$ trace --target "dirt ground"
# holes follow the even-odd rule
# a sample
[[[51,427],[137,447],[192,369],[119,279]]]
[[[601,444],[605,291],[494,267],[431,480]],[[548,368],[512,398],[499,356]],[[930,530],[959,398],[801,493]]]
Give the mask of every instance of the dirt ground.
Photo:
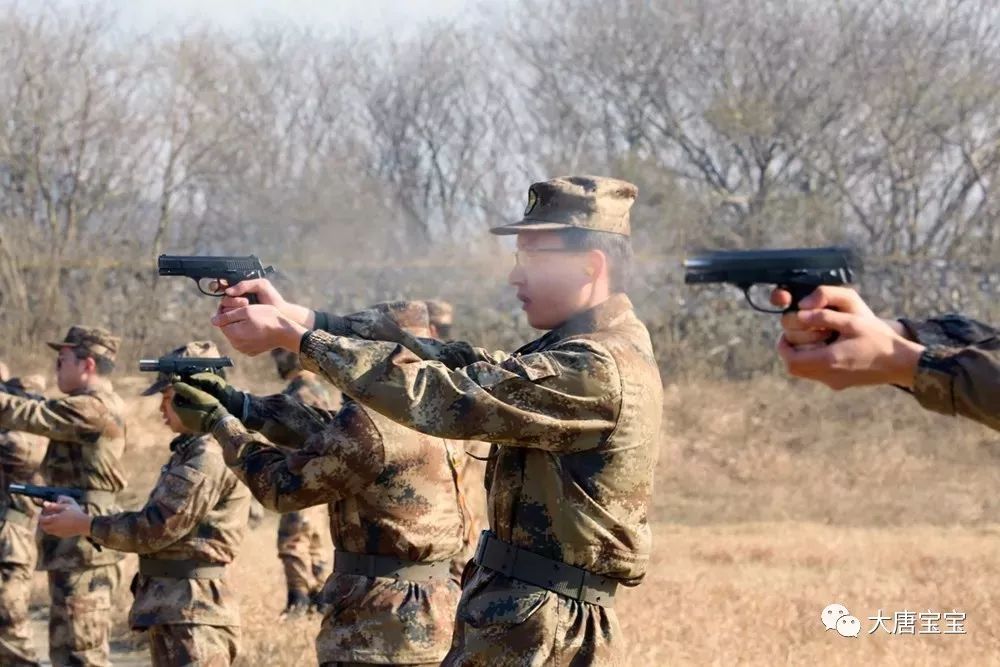
[[[741,384],[684,383],[668,385],[652,519],[654,549],[648,575],[639,587],[622,592],[618,606],[627,665],[860,665],[983,665],[996,663],[1000,648],[1000,503],[994,491],[1000,486],[1000,438],[983,428],[921,412],[903,392],[880,390],[841,394],[767,377]],[[315,665],[312,642],[319,627],[316,617],[282,623],[283,582],[275,545],[276,515],[250,532],[231,574],[240,592],[244,627],[243,665]],[[139,506],[157,470],[147,462],[164,454],[169,435],[156,419],[154,399],[129,399],[131,415],[129,457],[132,476],[126,502]],[[123,592],[116,610],[115,665],[147,665],[141,642],[124,625],[128,596]],[[822,626],[821,611],[831,603],[843,604],[860,623],[859,637],[845,637]],[[39,573],[35,596],[39,647],[44,647],[44,578]],[[123,396],[135,396],[133,381],[119,382]],[[134,557],[128,558],[126,575],[134,571]],[[945,618],[962,620],[950,630]]]

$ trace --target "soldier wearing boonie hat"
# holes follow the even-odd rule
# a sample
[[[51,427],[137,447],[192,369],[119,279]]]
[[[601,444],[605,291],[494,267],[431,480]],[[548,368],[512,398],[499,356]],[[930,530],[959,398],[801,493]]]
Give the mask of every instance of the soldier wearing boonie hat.
[[[71,501],[47,505],[47,513],[40,522],[43,531],[59,535],[84,535],[113,551],[139,553],[139,569],[131,587],[134,599],[128,620],[133,630],[148,632],[151,662],[155,667],[194,664],[228,665],[238,655],[240,619],[237,598],[226,578],[226,567],[236,557],[246,529],[250,498],[249,490],[227,469],[220,445],[210,436],[189,432],[173,411],[171,401],[173,391],[169,376],[161,373],[142,395],[162,394],[160,409],[166,424],[177,435],[169,443],[170,455],[142,510],[91,517]],[[212,358],[221,356],[214,342],[196,341],[174,349],[164,356],[178,358]],[[215,375],[224,376],[222,368]]]
[[[238,349],[259,350],[278,346],[299,351],[305,368],[319,372],[347,395],[401,424],[441,437],[493,441],[487,475],[491,530],[482,534],[472,566],[466,569],[454,643],[444,665],[515,664],[611,664],[619,662],[622,640],[613,602],[618,585],[638,585],[647,570],[651,538],[647,517],[662,409],[662,387],[649,336],[625,294],[631,257],[630,212],[638,188],[622,180],[591,176],[569,176],[532,184],[522,219],[493,229],[495,234],[517,234],[517,251],[510,279],[531,325],[548,333],[512,353],[490,352],[459,341],[444,343],[410,336],[373,310],[343,317],[311,312],[293,304],[282,310],[281,326],[249,321],[239,309],[216,315],[214,322]]]
[[[73,325],[62,340],[46,343],[58,353],[56,368],[58,388],[66,397],[47,400],[43,396],[0,394],[0,428],[36,434],[50,439],[41,470],[49,485],[79,489],[84,493],[83,506],[94,517],[117,511],[117,495],[126,485],[120,460],[125,444],[124,406],[107,376],[112,372],[121,340],[101,327]],[[42,535],[38,568],[48,572],[50,598],[49,643],[52,665],[80,664],[108,665],[111,599],[121,575],[117,564],[123,555],[111,549],[100,550],[82,537],[63,538]]]

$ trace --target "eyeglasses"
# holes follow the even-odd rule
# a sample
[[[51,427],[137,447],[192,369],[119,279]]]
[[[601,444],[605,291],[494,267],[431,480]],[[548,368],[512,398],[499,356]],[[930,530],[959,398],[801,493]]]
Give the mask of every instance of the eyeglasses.
[[[565,248],[534,248],[532,249],[519,249],[513,253],[516,266],[523,267],[530,263],[530,258],[536,254],[551,253],[556,254],[558,253],[567,254],[587,252],[585,250],[581,250]]]

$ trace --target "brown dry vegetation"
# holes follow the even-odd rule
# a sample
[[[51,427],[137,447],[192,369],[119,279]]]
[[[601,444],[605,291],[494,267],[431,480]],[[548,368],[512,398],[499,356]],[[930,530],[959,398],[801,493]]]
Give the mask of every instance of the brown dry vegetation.
[[[639,588],[623,592],[618,612],[627,638],[628,665],[690,664],[968,665],[993,663],[1000,645],[1000,603],[1000,507],[994,491],[1000,486],[1000,443],[994,434],[974,425],[925,413],[903,392],[879,390],[839,393],[770,376],[741,383],[687,382],[668,385],[653,513],[655,549],[648,577]],[[249,535],[231,574],[241,590],[245,665],[299,665],[315,663],[312,644],[319,620],[276,622],[283,603],[283,582],[275,546],[276,519],[271,517]],[[155,399],[130,398],[129,503],[138,506],[155,477],[168,433],[157,421]],[[868,632],[878,611],[965,611],[967,634],[899,636]],[[848,640],[823,629],[818,616],[823,607],[836,600],[862,619],[862,637]],[[137,643],[123,622],[129,600],[123,591],[115,614],[119,651]],[[134,397],[143,380],[130,378],[117,382],[122,393]],[[45,601],[41,577],[35,600]],[[276,386],[268,381],[256,385],[266,390]]]

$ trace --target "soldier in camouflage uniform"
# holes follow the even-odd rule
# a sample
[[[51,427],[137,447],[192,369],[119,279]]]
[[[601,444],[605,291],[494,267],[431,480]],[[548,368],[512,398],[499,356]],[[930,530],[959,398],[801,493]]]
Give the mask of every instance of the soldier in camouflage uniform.
[[[251,495],[226,466],[220,445],[210,436],[195,434],[185,428],[173,410],[170,378],[162,374],[142,395],[162,394],[160,409],[166,424],[178,435],[169,443],[170,455],[144,507],[139,511],[92,517],[82,511],[70,498],[46,504],[40,527],[48,533],[63,536],[86,535],[110,550],[139,553],[139,570],[132,584],[134,599],[128,621],[134,630],[148,630],[152,664],[156,667],[180,665],[222,666],[231,664],[238,653],[240,619],[237,599],[225,576],[226,566],[234,560],[245,533]],[[199,340],[171,351],[170,357],[219,357],[215,344]]]
[[[489,444],[479,441],[448,441],[450,454],[459,473],[459,485],[466,518],[465,549],[453,563],[453,573],[459,580],[465,567],[474,555],[480,534],[488,528],[485,476],[486,462],[489,452]],[[448,302],[438,299],[425,301],[429,314],[431,337],[441,340],[450,340],[453,323],[453,306]]]
[[[624,292],[631,255],[629,213],[637,188],[619,180],[585,176],[556,179],[531,185],[524,219],[492,231],[517,234],[517,252],[510,278],[532,326],[549,332],[513,353],[491,352],[460,342],[442,343],[407,335],[375,310],[339,318],[286,303],[261,280],[230,287],[213,321],[239,351],[252,354],[278,346],[299,351],[304,367],[320,373],[353,399],[409,427],[446,438],[492,440],[487,473],[490,531],[482,536],[472,567],[466,569],[453,646],[444,665],[568,665],[619,664],[622,637],[612,603],[618,585],[637,585],[647,570],[651,538],[647,518],[662,410],[662,386],[648,333]],[[248,307],[242,294],[256,293],[262,303]]]
[[[33,572],[37,557],[34,530],[35,505],[24,497],[6,493],[7,485],[11,483],[38,484],[42,482],[38,471],[44,452],[44,437],[4,429],[0,434],[0,578],[0,665],[15,667],[38,665],[31,637],[28,611]],[[44,380],[39,375],[22,378],[5,379],[0,390],[14,395],[39,394],[44,390]]]
[[[925,409],[949,415],[962,415],[1000,431],[1000,331],[982,323],[955,314],[923,321],[903,319],[897,321],[879,319],[851,288],[824,286],[819,288],[802,302],[799,312],[785,315],[782,320],[784,331],[778,350],[792,375],[822,382],[835,389],[864,385],[891,384],[909,390]],[[790,295],[777,289],[771,299],[776,305],[783,306],[790,302]],[[838,339],[829,345],[825,343],[831,332],[837,332]]]
[[[107,377],[113,369],[120,340],[101,328],[72,326],[62,341],[47,344],[58,352],[56,367],[59,390],[68,395],[64,398],[47,400],[42,397],[20,396],[0,393],[0,428],[30,433],[50,438],[42,466],[42,473],[50,485],[80,489],[84,494],[84,506],[90,515],[99,516],[118,511],[117,495],[126,485],[120,460],[125,444],[124,406]],[[123,555],[111,550],[99,550],[84,538],[62,538],[46,535],[41,538],[39,568],[48,572],[50,597],[49,650],[53,665],[108,665],[111,600],[120,578],[119,562]]]
[[[318,410],[281,395],[262,398],[250,397],[218,383],[210,376],[195,375],[190,384],[176,383],[175,406],[190,426],[209,430],[223,443],[228,464],[268,508],[283,512],[329,502],[334,551],[334,571],[324,587],[323,600],[328,606],[316,644],[319,664],[329,667],[370,664],[438,665],[451,644],[454,615],[460,592],[450,572],[450,563],[463,547],[463,515],[458,496],[457,475],[441,440],[403,427],[345,397],[343,407],[336,413]],[[420,301],[381,305],[375,310],[413,335],[425,336],[429,333],[425,306]],[[291,449],[276,447],[246,429],[243,424],[259,431],[273,443],[295,447]],[[230,415],[240,415],[244,424]]]
[[[279,521],[277,540],[278,551],[285,573],[287,589],[286,614],[297,614],[308,610],[311,605],[318,604],[318,598],[328,573],[321,532],[324,523],[329,524],[329,516],[324,505],[282,514]],[[297,354],[276,348],[272,353],[279,376],[288,383],[282,393],[297,401],[329,412],[338,409],[340,402],[339,392],[319,380],[316,375],[302,369]]]

